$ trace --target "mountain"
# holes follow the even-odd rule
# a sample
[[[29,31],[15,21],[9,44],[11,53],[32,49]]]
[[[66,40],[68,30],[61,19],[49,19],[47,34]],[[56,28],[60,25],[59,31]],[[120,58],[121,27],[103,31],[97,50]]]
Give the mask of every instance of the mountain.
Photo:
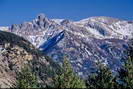
[[[54,71],[57,66],[57,65],[54,64],[48,57],[43,54],[37,49],[28,41],[23,38],[16,35],[12,33],[1,31],[0,32],[0,87],[3,88],[8,88],[13,87],[14,84],[16,84],[16,74],[22,70],[20,69],[24,67],[24,65],[29,65],[33,72],[36,73],[37,77],[38,77],[40,86],[45,86],[46,84],[50,84],[51,80],[50,80],[54,73],[55,73]]]
[[[44,14],[40,14],[34,20],[29,22],[25,22],[21,24],[14,24],[10,26],[8,31],[23,37],[29,41],[35,46],[45,53],[49,56],[53,58],[54,61],[58,63],[62,62],[62,56],[66,54],[70,57],[70,61],[72,65],[75,72],[80,76],[84,78],[86,77],[91,70],[91,69],[95,69],[95,62],[100,61],[111,68],[114,72],[115,71],[122,66],[121,65],[123,62],[127,57],[127,55],[125,55],[125,50],[129,49],[128,48],[128,43],[131,38],[132,38],[133,28],[133,22],[129,21],[121,20],[109,17],[102,17],[104,16],[98,17],[92,17],[78,21],[73,21],[65,19],[48,19]]]

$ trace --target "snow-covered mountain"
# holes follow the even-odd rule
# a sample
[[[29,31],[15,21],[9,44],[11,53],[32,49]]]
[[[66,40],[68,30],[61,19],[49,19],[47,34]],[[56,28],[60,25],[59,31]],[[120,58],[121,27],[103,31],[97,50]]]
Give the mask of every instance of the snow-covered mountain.
[[[9,27],[0,27],[0,30],[3,31],[9,31]]]
[[[21,24],[18,25],[14,24],[13,25],[9,27],[8,31],[16,34],[23,37],[28,40],[41,50],[45,52],[48,56],[52,57],[54,61],[59,62],[63,61],[61,59],[64,54],[65,54],[69,55],[71,64],[72,64],[74,71],[79,75],[85,78],[92,68],[95,68],[95,64],[98,60],[102,61],[105,65],[108,65],[111,69],[115,70],[119,67],[120,67],[123,60],[127,57],[124,52],[128,48],[128,44],[127,44],[130,38],[132,38],[133,28],[133,22],[131,21],[127,21],[116,19],[109,17],[93,17],[85,19],[78,21],[72,21],[65,19],[48,19],[45,15],[41,14],[31,22],[25,22]]]

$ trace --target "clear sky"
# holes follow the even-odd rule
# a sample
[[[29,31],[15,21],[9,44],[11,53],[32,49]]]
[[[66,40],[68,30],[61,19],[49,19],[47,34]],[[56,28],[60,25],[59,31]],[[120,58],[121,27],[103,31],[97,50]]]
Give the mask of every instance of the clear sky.
[[[93,16],[108,16],[122,19],[129,20],[133,20],[133,0],[0,0],[0,26],[9,26],[12,24],[19,24],[25,21],[29,21],[36,17],[39,13],[43,13],[49,18],[64,18],[74,20],[79,20]]]

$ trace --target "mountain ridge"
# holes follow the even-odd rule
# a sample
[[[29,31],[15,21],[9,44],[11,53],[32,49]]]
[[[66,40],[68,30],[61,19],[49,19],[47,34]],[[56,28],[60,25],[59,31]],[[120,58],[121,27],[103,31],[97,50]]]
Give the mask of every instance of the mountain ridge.
[[[47,57],[43,52],[43,54],[37,49],[28,41],[21,37],[16,35],[13,33],[2,31],[0,31],[0,77],[0,87],[3,88],[13,88],[16,83],[16,77],[17,73],[19,73],[24,66],[27,65],[30,67],[34,74],[36,74],[37,77],[39,82],[39,86],[46,86],[46,84],[48,85],[52,84],[51,83],[50,77],[52,80],[52,78],[56,72],[55,73],[55,69],[59,66],[53,63],[49,57]]]
[[[95,63],[99,60],[101,61],[108,66],[113,70],[117,70],[121,65],[124,60],[125,60],[127,56],[123,54],[125,53],[124,52],[128,47],[128,41],[132,38],[133,28],[133,23],[128,21],[110,18],[111,17],[93,17],[91,18],[78,21],[75,22],[70,20],[65,19],[59,20],[51,19],[53,20],[49,19],[44,15],[42,14],[37,16],[34,20],[30,22],[26,22],[18,25],[13,24],[10,28],[9,26],[9,32],[11,32],[23,37],[28,40],[38,48],[39,48],[45,52],[48,56],[52,57],[55,62],[59,62],[63,61],[61,60],[63,55],[66,54],[70,57],[70,61],[72,65],[74,70],[78,75],[85,78],[90,71],[91,67],[94,67]],[[60,33],[63,32],[63,34]]]

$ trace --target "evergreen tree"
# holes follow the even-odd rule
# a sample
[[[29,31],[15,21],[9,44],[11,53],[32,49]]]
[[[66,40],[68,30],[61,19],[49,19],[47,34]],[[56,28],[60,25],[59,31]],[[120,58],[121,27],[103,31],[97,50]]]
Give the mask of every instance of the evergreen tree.
[[[124,83],[120,84],[121,89],[122,88],[127,88],[132,89],[133,87],[133,39],[131,39],[131,42],[129,44],[129,48],[126,52],[128,56],[128,58],[125,62],[123,66],[120,70],[119,72],[119,76],[120,80]]]
[[[100,62],[99,62],[96,64],[97,68],[96,72],[95,72],[91,74],[86,82],[86,86],[89,88],[93,88],[97,89],[100,88],[98,89],[103,88],[116,88],[117,87],[116,78],[112,76],[112,73],[109,68],[104,65]]]
[[[17,78],[15,79],[17,79],[16,86],[18,88],[37,88],[37,83],[38,85],[37,81],[37,77],[33,74],[28,66],[23,66],[25,67],[20,70],[22,71],[17,74]]]
[[[61,74],[57,75],[54,79],[54,82],[55,88],[86,88],[84,81],[82,81],[79,77],[74,74],[70,64],[66,57],[64,57],[63,66],[62,64],[62,68],[61,72],[62,70]]]
[[[125,68],[122,68],[119,72],[119,77],[124,83],[121,85],[119,85],[123,88],[127,88],[132,89],[133,87],[133,60],[130,56],[129,59],[125,62],[124,67]]]

